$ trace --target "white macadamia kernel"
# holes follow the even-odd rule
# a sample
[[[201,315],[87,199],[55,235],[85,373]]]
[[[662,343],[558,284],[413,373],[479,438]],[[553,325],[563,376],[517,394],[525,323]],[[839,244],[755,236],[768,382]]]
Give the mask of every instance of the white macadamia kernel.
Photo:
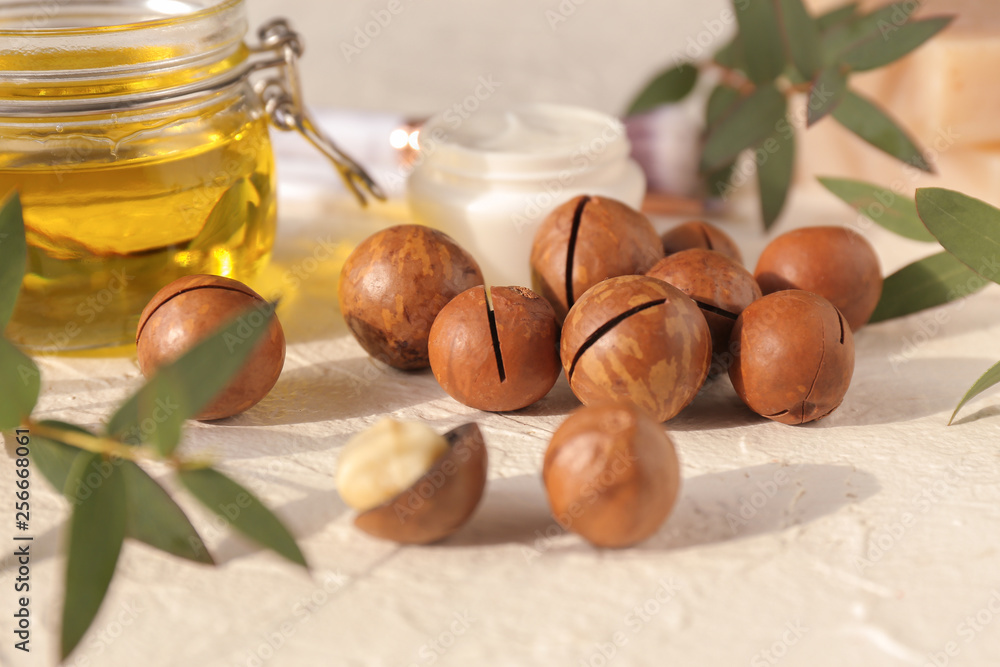
[[[436,461],[448,451],[448,441],[425,424],[413,422],[400,422],[387,417],[370,428],[351,437],[341,451],[336,474],[336,482],[339,493],[346,504],[359,511],[366,511],[393,498],[410,487],[433,466]]]

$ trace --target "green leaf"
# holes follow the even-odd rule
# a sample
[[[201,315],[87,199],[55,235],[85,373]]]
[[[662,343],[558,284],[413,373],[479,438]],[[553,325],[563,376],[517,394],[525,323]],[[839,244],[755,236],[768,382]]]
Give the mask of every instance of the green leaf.
[[[1000,282],[1000,210],[980,200],[954,191],[941,188],[921,188],[916,191],[916,206],[921,219],[942,246],[969,267],[985,278],[994,282]]]
[[[914,240],[924,242],[936,242],[935,238],[924,225],[917,213],[916,205],[913,199],[895,193],[888,189],[866,182],[841,178],[819,177],[819,181],[823,186],[850,206],[857,212],[895,234]]]
[[[62,442],[37,435],[32,432],[31,437],[30,457],[42,474],[56,490],[62,493],[66,487],[66,482],[74,462],[82,452],[80,449],[67,445]],[[52,420],[44,420],[39,425],[63,430],[67,430],[91,436],[90,432],[78,426]]]
[[[734,88],[721,84],[714,87],[709,97],[706,108],[706,126],[711,127],[721,119],[729,114],[735,107],[741,98],[739,92]]]
[[[12,316],[26,270],[27,249],[21,204],[18,193],[14,192],[0,208],[0,334],[5,329]]]
[[[252,540],[297,564],[307,567],[306,561],[292,535],[279,519],[246,489],[220,472],[211,468],[180,470],[178,474],[181,483],[208,509]]]
[[[933,169],[926,161],[920,150],[909,136],[894,123],[885,113],[874,104],[848,89],[841,102],[832,113],[834,118],[847,129],[876,148],[904,162],[929,173],[934,173]]]
[[[807,127],[811,126],[836,109],[847,92],[847,74],[838,64],[822,69],[813,82],[809,95],[807,117]]]
[[[736,166],[736,162],[733,162],[717,170],[707,173],[704,177],[708,192],[711,197],[722,198],[724,201],[727,197],[727,192],[733,172]]]
[[[785,67],[785,56],[779,18],[776,3],[772,0],[753,0],[743,3],[734,3],[740,36],[743,43],[743,55],[746,62],[748,77],[755,83],[760,85],[772,82],[781,74]]]
[[[16,428],[30,415],[36,404],[40,393],[40,372],[32,359],[23,353],[12,343],[0,337],[0,387],[4,388],[0,400],[0,430]]]
[[[758,161],[757,172],[762,214],[765,229],[770,229],[778,218],[785,204],[794,172],[795,150],[794,132],[789,127],[787,133],[776,132],[763,143],[762,147],[767,154],[766,160]]]
[[[890,29],[903,25],[907,22],[918,5],[910,0],[887,5],[870,13],[842,23],[826,31],[822,36],[824,61],[829,64],[840,62],[844,54],[859,44],[874,38],[881,38]]]
[[[955,409],[948,423],[950,426],[960,410],[966,403],[986,390],[1000,383],[1000,361],[983,374],[966,393]]]
[[[247,223],[247,204],[251,198],[251,186],[246,179],[240,179],[223,194],[211,211],[198,235],[190,242],[188,247],[192,249],[207,249],[227,242]]]
[[[892,25],[888,32],[884,34],[874,33],[865,40],[851,47],[843,56],[843,62],[848,65],[855,71],[866,71],[885,66],[907,55],[946,27],[955,17],[950,16],[928,19],[898,26]]]
[[[115,570],[125,535],[125,510],[126,496],[124,480],[117,467],[108,463],[98,454],[84,453],[75,461],[68,477],[66,490],[75,503],[69,523],[64,607],[62,617],[60,655],[63,660],[74,650],[92,623],[104,599]]]
[[[126,534],[153,547],[188,560],[206,564],[215,564],[202,539],[183,511],[163,488],[138,465],[130,461],[121,461],[120,468],[126,484],[127,497]]]
[[[758,87],[751,95],[742,100],[729,115],[723,118],[709,131],[703,150],[701,162],[703,171],[710,171],[721,168],[734,160],[744,150],[759,143],[771,135],[784,117],[786,109],[786,100],[773,84]]]
[[[627,112],[628,115],[643,113],[664,104],[680,101],[688,95],[694,87],[698,76],[698,70],[688,63],[684,63],[661,73],[648,83],[642,91],[631,104]]]
[[[791,60],[797,70],[804,78],[809,79],[822,67],[822,57],[820,35],[816,23],[805,8],[801,0],[778,0],[781,13],[781,24]]]
[[[948,252],[941,252],[908,265],[885,279],[881,296],[869,323],[874,323],[904,316],[960,299],[982,288],[985,281]]]
[[[816,23],[820,32],[825,32],[830,29],[854,18],[858,3],[852,2],[829,11],[823,14],[816,19]]]
[[[268,331],[274,312],[272,304],[262,304],[258,307],[251,307],[196,344],[172,363],[163,367],[134,395],[123,404],[110,420],[107,429],[109,435],[120,438],[129,444],[153,443],[163,456],[170,456],[179,442],[183,422],[199,413],[238,373],[257,344]]]
[[[747,67],[744,52],[743,42],[738,32],[727,44],[717,51],[713,57],[714,62],[719,65],[726,68],[735,70],[746,71]]]

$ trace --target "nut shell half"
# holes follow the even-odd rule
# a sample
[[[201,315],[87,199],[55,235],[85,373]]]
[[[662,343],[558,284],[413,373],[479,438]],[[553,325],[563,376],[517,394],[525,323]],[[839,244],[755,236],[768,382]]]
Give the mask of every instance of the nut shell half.
[[[410,544],[426,544],[440,540],[453,533],[465,523],[478,505],[485,487],[487,475],[487,450],[480,430],[474,422],[457,427],[444,435],[450,446],[449,451],[437,460],[432,468],[408,489],[385,503],[360,514],[355,518],[355,526],[375,537]]]

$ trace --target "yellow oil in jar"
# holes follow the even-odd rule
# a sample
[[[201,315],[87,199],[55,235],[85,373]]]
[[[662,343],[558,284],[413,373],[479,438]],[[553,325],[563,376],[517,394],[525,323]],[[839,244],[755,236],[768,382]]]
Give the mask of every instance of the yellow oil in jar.
[[[0,197],[12,187],[20,190],[28,244],[27,272],[12,321],[5,334],[28,350],[55,352],[133,343],[140,312],[153,294],[176,277],[196,273],[211,273],[250,281],[267,261],[274,240],[275,214],[273,159],[265,118],[249,113],[221,113],[219,109],[202,108],[194,118],[173,118],[156,122],[123,120],[109,116],[102,120],[113,128],[110,148],[84,143],[85,148],[54,151],[58,159],[41,160],[33,153],[0,153]],[[6,125],[0,139],[31,140],[32,128]]]

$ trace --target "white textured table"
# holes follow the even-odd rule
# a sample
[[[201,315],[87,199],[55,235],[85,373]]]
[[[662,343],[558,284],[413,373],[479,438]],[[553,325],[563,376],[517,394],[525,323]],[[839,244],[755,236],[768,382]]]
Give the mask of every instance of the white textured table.
[[[745,410],[722,378],[668,425],[682,457],[684,480],[681,500],[663,530],[645,544],[622,551],[599,551],[553,527],[538,472],[549,435],[576,403],[563,379],[541,403],[515,414],[493,415],[469,410],[445,396],[429,373],[396,373],[369,360],[345,330],[336,311],[335,278],[347,248],[326,240],[342,232],[355,242],[379,223],[343,202],[286,198],[276,260],[264,283],[286,293],[280,314],[290,341],[285,372],[271,395],[249,413],[218,425],[191,424],[184,448],[217,457],[223,468],[261,495],[291,525],[314,569],[313,578],[234,536],[180,494],[221,565],[215,569],[187,564],[137,543],[128,543],[105,607],[70,664],[111,666],[516,665],[879,665],[996,665],[1000,660],[1000,396],[993,392],[970,404],[956,426],[944,427],[951,409],[970,383],[1000,356],[1000,290],[991,288],[959,305],[864,329],[857,337],[857,369],[844,405],[828,419],[803,428],[770,423]],[[333,485],[333,471],[344,439],[385,415],[426,421],[442,431],[470,419],[481,423],[490,449],[490,481],[481,507],[464,529],[438,546],[402,547],[357,532]],[[6,666],[54,664],[64,561],[58,554],[67,507],[40,479],[33,496],[32,608],[35,621],[30,657],[12,649],[13,568],[9,553],[0,572],[0,663]],[[132,359],[43,358],[44,394],[38,414],[97,427],[141,378]],[[796,199],[785,222],[849,222],[853,217],[829,198]],[[928,250],[870,229],[888,272]],[[749,219],[732,227],[753,263],[764,241]],[[2,466],[0,489],[13,489],[12,464]],[[399,206],[382,210],[381,225],[403,216]],[[12,513],[12,493],[3,492],[5,507]],[[302,284],[291,291],[289,275]]]

